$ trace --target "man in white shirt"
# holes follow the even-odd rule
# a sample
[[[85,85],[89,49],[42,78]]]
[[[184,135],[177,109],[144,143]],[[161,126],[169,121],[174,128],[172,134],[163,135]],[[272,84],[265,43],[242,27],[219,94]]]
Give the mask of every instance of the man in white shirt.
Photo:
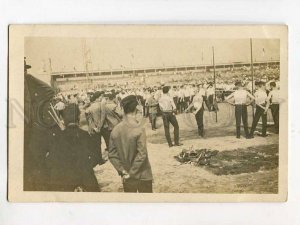
[[[177,120],[175,115],[176,107],[172,97],[170,97],[168,93],[169,91],[169,87],[164,85],[163,89],[163,93],[160,99],[159,100],[159,106],[162,112],[162,116],[164,125],[165,134],[169,147],[178,146],[183,145],[179,143],[179,128]],[[170,123],[173,125],[174,129],[174,146],[173,144],[170,136],[170,132],[169,127]]]
[[[215,111],[216,109],[215,110],[214,106],[215,90],[212,83],[210,83],[207,89],[207,94],[209,109],[209,111]]]
[[[63,119],[63,112],[65,108],[65,105],[61,98],[59,98],[58,101],[54,107],[54,108],[58,113],[59,118],[62,119]]]
[[[276,82],[271,82],[270,85],[271,89],[272,89],[269,94],[267,98],[267,101],[266,112],[270,106],[271,110],[271,111],[275,126],[275,133],[278,134],[279,132],[279,110],[280,96],[280,92],[277,86],[276,87]]]
[[[246,91],[242,85],[241,81],[236,81],[235,85],[238,89],[226,98],[224,99],[229,103],[235,105],[236,128],[236,138],[240,138],[240,133],[241,119],[243,122],[243,124],[246,138],[249,139],[250,137],[248,129],[248,123],[247,104],[247,100],[248,96],[251,100],[255,99],[253,95],[252,95],[247,91]],[[231,103],[227,100],[231,99],[232,98],[234,99],[234,103]]]
[[[192,107],[193,109],[193,113],[195,114],[195,118],[197,123],[198,129],[198,135],[202,137],[204,136],[203,119],[203,115],[204,111],[203,106],[203,93],[200,88],[199,91],[200,92],[197,92],[193,99],[192,103],[190,104],[186,110],[187,113]]]
[[[264,82],[260,81],[255,84],[258,89],[255,93],[254,98],[255,96],[256,109],[252,124],[251,130],[250,133],[250,137],[253,138],[254,132],[256,128],[258,122],[261,117],[262,119],[262,135],[260,136],[266,137],[267,123],[267,115],[265,112],[265,108],[262,108],[266,106],[267,96]]]

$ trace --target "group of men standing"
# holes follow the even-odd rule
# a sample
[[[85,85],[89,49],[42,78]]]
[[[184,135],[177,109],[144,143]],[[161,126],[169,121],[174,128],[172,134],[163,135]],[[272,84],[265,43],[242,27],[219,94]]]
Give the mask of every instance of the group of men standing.
[[[279,113],[280,93],[279,89],[276,84],[276,82],[270,82],[270,90],[266,90],[266,83],[262,81],[256,82],[257,89],[254,94],[254,96],[248,91],[244,87],[241,81],[236,81],[235,85],[238,89],[226,98],[226,101],[231,104],[235,106],[236,130],[236,137],[240,138],[241,121],[242,121],[245,133],[245,138],[249,139],[253,138],[255,130],[260,118],[262,118],[262,131],[261,136],[266,138],[267,134],[267,113],[269,108],[271,108],[275,129],[275,133],[278,134],[279,132]],[[250,132],[250,134],[248,128],[248,117],[247,106],[251,104],[252,102],[255,103],[256,108]],[[233,102],[229,101],[233,98]],[[250,99],[250,102],[247,100]]]
[[[74,110],[70,110],[70,106],[67,106],[62,116],[65,121],[66,129],[62,135],[61,142],[67,142],[60,145],[70,149],[71,154],[73,148],[77,148],[76,152],[80,152],[80,148],[89,148],[87,155],[82,155],[89,164],[83,175],[87,178],[75,179],[83,184],[87,191],[97,191],[97,184],[92,166],[105,163],[106,159],[102,158],[101,143],[101,137],[105,140],[108,158],[121,177],[123,186],[125,192],[152,192],[152,172],[147,151],[147,146],[145,129],[137,118],[138,108],[142,105],[141,100],[137,95],[128,95],[118,99],[118,94],[114,93],[107,94],[102,91],[96,91],[91,97],[89,103],[83,107],[86,120],[88,124],[88,132],[79,130],[80,119],[77,104],[71,104]],[[270,107],[274,120],[276,133],[279,133],[279,90],[276,86],[275,81],[270,83],[271,89],[267,95],[265,87],[265,83],[259,81],[256,85],[257,89],[253,97],[243,86],[239,81],[235,83],[237,90],[227,97],[226,100],[235,106],[236,128],[236,137],[240,139],[241,120],[243,122],[246,138],[252,138],[258,122],[262,116],[262,136],[266,136],[266,126],[267,124],[266,113]],[[163,86],[157,99],[157,91],[150,91],[148,97],[145,101],[145,105],[148,109],[149,119],[153,130],[156,130],[156,119],[159,110],[161,114],[164,126],[165,136],[169,147],[178,146],[182,145],[179,140],[179,127],[176,115],[178,111],[178,107],[175,103],[178,97],[174,95],[174,90],[168,86]],[[197,123],[199,136],[204,137],[204,126],[203,122],[204,108],[205,103],[209,111],[217,110],[214,106],[214,92],[209,91],[200,84],[194,87],[194,94],[190,98],[186,100],[188,104],[184,108],[184,112],[193,112]],[[251,129],[249,133],[248,126],[248,122],[247,107],[249,99],[256,102],[256,109]],[[72,183],[60,190],[67,190],[71,191],[76,185],[69,180]],[[174,128],[174,140],[173,142],[170,133],[170,123]],[[79,168],[83,168],[83,162],[79,160]],[[66,163],[63,168],[71,173],[73,171],[66,169]],[[229,101],[233,98],[233,102]],[[55,186],[59,189],[60,186]]]

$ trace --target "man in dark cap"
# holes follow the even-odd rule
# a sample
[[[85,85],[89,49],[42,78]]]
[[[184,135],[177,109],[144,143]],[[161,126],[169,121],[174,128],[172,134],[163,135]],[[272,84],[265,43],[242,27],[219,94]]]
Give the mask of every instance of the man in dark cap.
[[[93,143],[94,139],[87,132],[80,129],[79,124],[80,111],[77,104],[71,104],[65,108],[65,112],[63,117],[66,128],[64,131],[57,134],[53,143],[49,151],[49,155],[47,159],[50,177],[49,179],[50,187],[49,186],[50,191],[61,191],[72,192],[77,190],[81,190],[89,192],[95,192],[99,191],[99,188],[93,169],[101,160],[98,150]]]
[[[122,176],[124,192],[129,192],[152,193],[152,179],[153,181],[151,166],[148,158],[145,129],[141,125],[136,119],[138,102],[135,95],[129,95],[120,102],[125,114],[122,122],[115,126],[111,134],[110,139],[109,151],[108,156],[110,161],[117,171],[121,178]]]
[[[169,86],[164,86],[163,89],[163,94],[161,98],[159,100],[159,106],[162,112],[165,134],[169,147],[182,145],[179,141],[179,128],[177,120],[175,115],[176,109],[175,102],[174,104],[173,98],[168,95],[169,90]],[[175,144],[173,145],[170,135],[170,132],[169,127],[170,123],[173,125],[174,129],[174,140]]]

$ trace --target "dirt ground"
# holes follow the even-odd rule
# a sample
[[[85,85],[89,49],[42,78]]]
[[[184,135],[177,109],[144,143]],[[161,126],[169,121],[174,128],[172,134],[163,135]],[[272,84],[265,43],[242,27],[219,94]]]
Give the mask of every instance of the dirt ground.
[[[197,134],[196,122],[193,114],[185,114],[177,115],[177,119],[180,127],[180,140],[183,146],[169,148],[166,141],[161,117],[158,118],[156,132],[151,130],[148,118],[144,119],[147,134],[148,152],[154,178],[153,191],[157,193],[278,193],[278,135],[273,133],[273,127],[268,127],[269,136],[265,138],[256,135],[254,139],[246,139],[242,136],[240,140],[235,137],[235,129],[234,108],[227,104],[219,104],[218,121],[216,123],[216,113],[205,111],[204,115],[205,119],[205,138],[200,138]],[[231,155],[231,163],[235,156],[244,157],[243,161],[239,165],[238,169],[243,171],[235,175],[233,166],[229,168],[234,172],[222,173],[227,175],[216,175],[211,169],[206,166],[195,166],[191,164],[181,164],[173,157],[179,154],[182,150],[192,148],[197,149],[206,148],[219,151],[215,161],[222,158],[220,153],[224,152]],[[95,171],[102,192],[118,192],[122,191],[121,179],[109,161]],[[251,127],[252,117],[252,107],[248,107],[249,123],[249,127]],[[266,155],[266,151],[270,157],[263,158],[258,156]],[[255,164],[255,170],[246,168]],[[272,117],[268,115],[268,120],[272,121]],[[244,158],[249,157],[249,162]],[[244,171],[256,171],[254,172],[243,172]],[[246,153],[251,150],[251,154]],[[243,127],[241,132],[243,136]]]

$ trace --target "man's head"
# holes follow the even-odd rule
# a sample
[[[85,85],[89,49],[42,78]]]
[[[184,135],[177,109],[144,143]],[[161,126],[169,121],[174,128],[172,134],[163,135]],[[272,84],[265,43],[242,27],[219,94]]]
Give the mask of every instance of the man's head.
[[[163,89],[162,89],[164,94],[167,94],[169,91],[169,86],[164,86]]]
[[[236,80],[235,85],[237,88],[241,88],[242,86],[242,82],[241,81],[237,81]]]
[[[265,82],[261,81],[260,81],[256,84],[259,89],[264,89],[265,87]]]
[[[102,96],[103,93],[99,91],[97,91],[91,96],[90,101],[93,102]]]
[[[123,109],[125,114],[136,113],[136,108],[138,104],[138,102],[136,98],[136,96],[132,95],[130,95],[126,97],[121,101],[121,105]]]
[[[270,86],[272,89],[276,88],[276,82],[272,82],[271,81]]]

